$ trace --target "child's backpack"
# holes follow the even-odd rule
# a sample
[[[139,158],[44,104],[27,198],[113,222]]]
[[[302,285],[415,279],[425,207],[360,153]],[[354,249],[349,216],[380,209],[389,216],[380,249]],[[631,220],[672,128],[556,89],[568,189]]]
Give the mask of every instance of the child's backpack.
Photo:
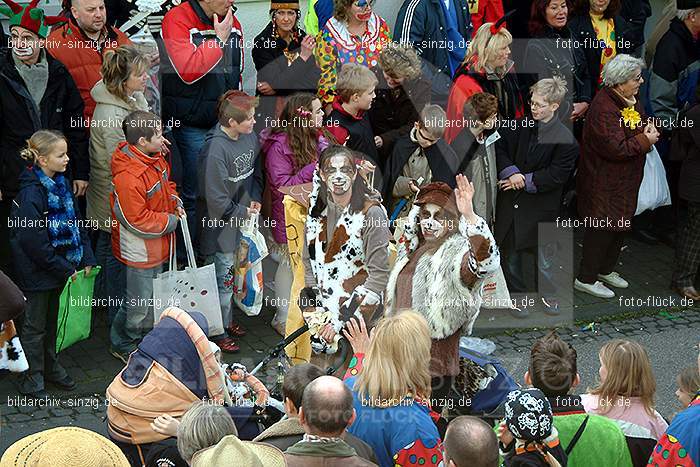
[[[460,347],[460,373],[456,377],[454,386],[455,390],[461,399],[454,404],[455,410],[460,414],[470,414],[474,415],[489,414],[498,408],[511,390],[517,389],[518,385],[497,359],[481,353]]]

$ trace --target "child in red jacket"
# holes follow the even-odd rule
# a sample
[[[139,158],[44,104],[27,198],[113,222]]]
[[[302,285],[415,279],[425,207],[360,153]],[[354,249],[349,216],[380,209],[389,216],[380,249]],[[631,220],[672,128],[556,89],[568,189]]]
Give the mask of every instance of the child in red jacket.
[[[168,257],[179,218],[185,215],[173,181],[169,181],[169,167],[161,152],[164,143],[160,118],[150,112],[134,111],[125,118],[122,126],[127,141],[119,144],[112,157],[113,191],[110,198],[113,219],[112,228],[112,247],[115,257],[126,265],[126,292],[111,328],[111,346],[110,353],[125,363],[130,353],[135,350],[140,340],[153,327],[153,279],[162,271],[162,267]]]

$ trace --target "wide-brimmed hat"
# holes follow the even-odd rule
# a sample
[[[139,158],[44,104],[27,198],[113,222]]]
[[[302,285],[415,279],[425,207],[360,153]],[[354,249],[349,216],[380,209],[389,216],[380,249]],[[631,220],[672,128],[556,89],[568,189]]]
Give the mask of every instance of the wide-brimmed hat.
[[[283,453],[278,448],[266,444],[248,441],[241,441],[234,435],[228,435],[223,438],[214,446],[198,451],[193,457],[191,463],[192,467],[211,467],[239,465],[249,467],[286,467],[287,464]]]
[[[74,467],[102,467],[106,466],[123,467],[130,467],[128,460],[118,447],[107,438],[97,433],[78,427],[59,427],[40,432],[21,439],[9,447],[0,460],[0,467],[42,467],[51,466]]]

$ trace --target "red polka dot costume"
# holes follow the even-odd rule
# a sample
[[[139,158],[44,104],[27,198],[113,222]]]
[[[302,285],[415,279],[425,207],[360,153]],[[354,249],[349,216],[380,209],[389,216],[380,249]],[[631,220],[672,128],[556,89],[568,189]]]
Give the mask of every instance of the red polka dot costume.
[[[318,95],[324,105],[333,102],[337,73],[344,63],[357,63],[372,68],[378,66],[379,55],[386,44],[391,41],[391,33],[385,21],[373,12],[367,23],[367,28],[362,37],[352,35],[348,30],[346,23],[338,20],[334,17],[330,18],[317,37],[317,44],[314,52],[317,63],[321,71],[318,87]]]
[[[698,393],[687,409],[677,415],[655,447],[649,460],[648,466],[657,467],[671,466],[676,467],[694,467],[700,464],[700,393]]]

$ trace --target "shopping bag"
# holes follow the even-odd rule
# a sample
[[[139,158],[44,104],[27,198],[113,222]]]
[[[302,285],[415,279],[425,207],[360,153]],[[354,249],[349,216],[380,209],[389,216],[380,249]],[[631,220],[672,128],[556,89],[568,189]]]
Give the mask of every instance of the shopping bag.
[[[267,246],[264,237],[258,227],[258,214],[253,214],[243,225],[240,230],[241,236],[238,251],[231,273],[233,280],[233,300],[236,306],[248,316],[256,316],[261,312],[264,292],[262,261],[268,254]]]
[[[60,296],[57,323],[55,350],[58,353],[76,343],[89,338],[91,329],[91,317],[93,292],[95,280],[100,271],[100,266],[93,266],[89,274],[85,274],[85,270],[79,271],[75,279],[69,278]]]
[[[502,308],[513,308],[510,295],[507,286],[504,274],[500,265],[495,272],[485,280],[482,291],[482,307],[487,309]]]
[[[646,210],[652,210],[659,207],[671,204],[671,197],[664,167],[656,147],[652,145],[652,148],[646,155],[643,178],[639,189],[637,205],[635,215],[638,215]]]
[[[179,225],[183,232],[183,237],[187,255],[188,266],[183,270],[177,270],[176,254],[174,234],[171,240],[169,267],[167,271],[160,274],[153,281],[154,324],[159,321],[161,313],[170,306],[175,306],[189,312],[194,311],[201,313],[206,317],[208,324],[208,336],[222,335],[224,333],[215,267],[214,263],[201,267],[197,267],[191,239],[187,225],[186,217],[182,216]]]

